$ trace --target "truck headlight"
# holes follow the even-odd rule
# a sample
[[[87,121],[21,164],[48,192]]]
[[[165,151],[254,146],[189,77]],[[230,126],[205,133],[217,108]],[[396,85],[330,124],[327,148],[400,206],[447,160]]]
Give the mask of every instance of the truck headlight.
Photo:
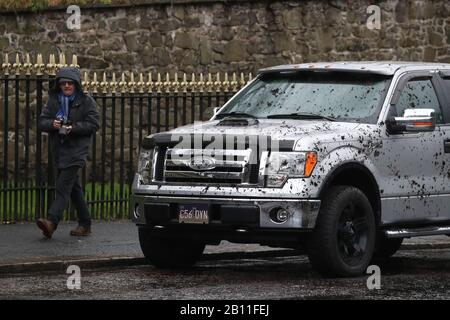
[[[266,164],[265,175],[267,178],[266,187],[282,187],[288,178],[299,177],[309,177],[313,170],[317,161],[317,154],[314,152],[271,152]]]
[[[140,176],[140,182],[143,184],[147,184],[151,182],[151,177],[153,158],[153,149],[147,150],[149,149],[141,149],[141,151],[139,157],[138,168],[137,172]]]

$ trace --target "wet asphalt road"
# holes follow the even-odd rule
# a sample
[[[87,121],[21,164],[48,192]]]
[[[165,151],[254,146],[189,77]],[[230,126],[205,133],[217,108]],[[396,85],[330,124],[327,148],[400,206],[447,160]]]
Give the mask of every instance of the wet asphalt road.
[[[207,261],[201,261],[192,270],[172,271],[160,271],[151,266],[140,266],[120,268],[81,270],[81,290],[68,290],[67,285],[68,274],[63,272],[55,273],[0,275],[0,299],[222,299],[399,299],[450,299],[450,249],[400,251],[386,263],[380,264],[381,272],[381,290],[368,290],[366,283],[369,275],[348,279],[324,279],[311,269],[308,260],[305,256],[283,257],[257,257],[250,259],[242,259]]]

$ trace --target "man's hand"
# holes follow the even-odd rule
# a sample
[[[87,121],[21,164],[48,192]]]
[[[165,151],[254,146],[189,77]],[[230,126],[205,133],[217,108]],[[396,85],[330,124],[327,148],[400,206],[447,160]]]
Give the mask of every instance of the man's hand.
[[[54,129],[58,129],[61,128],[61,121],[59,120],[55,120],[57,119],[53,120],[53,124],[52,124]]]
[[[65,127],[67,131],[67,135],[68,134],[70,133],[72,129],[72,125],[66,125]]]

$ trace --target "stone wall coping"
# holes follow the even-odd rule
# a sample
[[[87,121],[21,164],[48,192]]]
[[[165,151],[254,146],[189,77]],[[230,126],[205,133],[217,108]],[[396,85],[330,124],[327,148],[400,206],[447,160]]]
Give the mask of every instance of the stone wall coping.
[[[246,3],[269,2],[273,2],[269,0],[154,0],[151,2],[145,2],[129,4],[101,4],[83,5],[79,5],[81,9],[95,10],[110,9],[121,9],[139,7],[147,7],[165,5],[184,5],[207,4],[211,4],[220,3],[225,4],[242,3]],[[0,11],[0,15],[23,14],[30,13],[28,14],[33,14],[45,12],[62,11],[66,11],[68,6],[56,6],[54,7],[49,7],[34,11],[30,9],[6,10]],[[281,0],[281,2],[287,1],[289,0]]]

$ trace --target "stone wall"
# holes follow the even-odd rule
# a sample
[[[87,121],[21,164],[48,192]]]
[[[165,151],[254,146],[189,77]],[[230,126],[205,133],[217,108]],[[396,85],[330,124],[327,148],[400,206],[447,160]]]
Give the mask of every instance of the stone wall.
[[[190,73],[211,72],[255,72],[262,67],[286,63],[340,60],[405,60],[450,62],[450,3],[444,0],[428,1],[421,0],[413,1],[397,0],[375,1],[226,1],[198,0],[172,4],[160,0],[160,4],[131,7],[82,8],[81,31],[67,30],[66,21],[69,15],[63,10],[51,10],[38,13],[0,13],[0,62],[4,53],[10,53],[10,62],[14,62],[15,53],[32,53],[34,62],[37,53],[42,53],[46,60],[50,54],[65,53],[67,57],[77,54],[79,65],[86,70],[99,71],[169,72],[173,75],[174,71]],[[9,91],[8,139],[8,172],[14,170],[15,128],[19,129],[20,167],[23,167],[24,124],[25,118],[24,96],[20,96],[19,123],[16,127],[14,92],[12,86]],[[381,7],[381,25],[379,30],[369,30],[367,23],[369,16],[367,9],[372,3]],[[31,154],[34,154],[36,113],[35,108],[35,98],[32,94],[30,120],[32,125],[30,135]],[[112,157],[111,136],[113,131],[107,122],[107,159]],[[3,90],[0,90],[0,129],[5,123],[3,108]],[[156,113],[152,123],[143,123],[154,132]],[[98,134],[97,155],[100,154],[102,142]],[[0,146],[4,146],[4,134],[1,128],[0,133]],[[134,159],[137,159],[137,142],[134,147]],[[127,121],[125,131],[127,137],[130,129]],[[119,123],[119,112],[115,112],[116,123]],[[116,129],[116,142],[120,140]],[[119,161],[120,155],[116,154],[114,158]],[[126,149],[126,160],[130,151]],[[0,169],[4,159],[0,158]]]
[[[261,67],[285,63],[325,60],[378,60],[383,59],[450,62],[449,40],[450,36],[450,2],[445,0],[427,1],[423,0],[347,1],[197,1],[174,3],[159,0],[159,4],[130,7],[82,8],[81,30],[67,30],[66,19],[70,16],[63,10],[51,10],[38,13],[0,13],[0,52],[40,53],[46,57],[51,53],[77,54],[82,67],[96,70],[135,71],[161,71],[202,72],[233,71],[254,72]],[[366,24],[368,18],[367,7],[374,4],[381,7],[381,29],[369,30]]]

